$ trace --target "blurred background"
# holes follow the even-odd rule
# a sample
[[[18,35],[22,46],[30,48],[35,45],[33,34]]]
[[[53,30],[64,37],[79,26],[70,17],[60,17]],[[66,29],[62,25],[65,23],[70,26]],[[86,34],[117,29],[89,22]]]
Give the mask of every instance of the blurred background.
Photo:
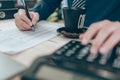
[[[15,18],[13,17],[14,13],[16,13],[17,12],[19,8],[23,8],[23,5],[22,0],[0,0],[0,20],[9,19]],[[58,21],[62,19],[62,9],[63,7],[67,7],[67,0],[63,0],[63,2],[61,4],[50,17],[49,16],[47,20],[50,21]],[[33,6],[38,3],[40,0],[26,0],[28,7],[29,8],[35,7]]]

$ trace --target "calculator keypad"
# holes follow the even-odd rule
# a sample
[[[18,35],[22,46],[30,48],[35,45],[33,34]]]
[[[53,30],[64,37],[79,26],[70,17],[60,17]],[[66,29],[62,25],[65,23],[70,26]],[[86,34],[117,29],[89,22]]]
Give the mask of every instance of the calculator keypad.
[[[95,62],[98,64],[103,65],[111,64],[111,67],[118,68],[120,69],[120,56],[117,57],[116,52],[115,54],[115,50],[109,51],[111,52],[106,55],[96,54],[91,54],[90,51],[91,44],[86,45],[88,46],[80,45],[82,44],[78,41],[71,41],[65,45],[54,53],[54,55],[59,56],[63,56],[68,58],[69,59],[73,59],[74,58],[78,60],[79,62],[79,60],[83,60],[87,62],[92,62],[90,63]],[[119,49],[120,51],[120,48],[117,48],[116,51],[117,53]]]
[[[97,54],[91,54],[90,51],[91,44],[85,45],[87,46],[82,45],[79,41],[71,41],[65,45],[56,51],[55,51],[53,55],[57,57],[61,57],[59,61],[67,61],[65,64],[64,62],[65,66],[67,62],[68,65],[68,63],[72,65],[73,63],[80,67],[80,68],[84,70],[85,68],[89,68],[91,72],[91,69],[94,71],[92,72],[97,71],[99,72],[99,69],[104,71],[107,71],[107,73],[111,74],[111,73],[116,75],[120,75],[120,55],[117,54],[120,54],[120,47],[116,47],[112,50],[106,55],[103,55],[99,53]],[[94,69],[95,68],[97,69]]]

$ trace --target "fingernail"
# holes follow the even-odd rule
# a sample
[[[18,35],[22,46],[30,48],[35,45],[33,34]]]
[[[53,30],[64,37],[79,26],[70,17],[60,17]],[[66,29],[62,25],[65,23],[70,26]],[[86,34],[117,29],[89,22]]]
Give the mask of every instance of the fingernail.
[[[36,23],[37,22],[33,22],[34,26]]]
[[[82,36],[80,34],[79,39],[82,40]]]
[[[29,23],[30,26],[32,26],[32,23]]]
[[[95,48],[91,48],[91,53],[93,54],[97,54],[97,50]]]
[[[100,50],[100,53],[103,54],[107,53],[107,49],[104,47],[103,46]]]
[[[81,42],[82,39],[79,35],[79,39]]]
[[[88,43],[88,40],[84,38],[82,40],[82,44],[85,45]]]

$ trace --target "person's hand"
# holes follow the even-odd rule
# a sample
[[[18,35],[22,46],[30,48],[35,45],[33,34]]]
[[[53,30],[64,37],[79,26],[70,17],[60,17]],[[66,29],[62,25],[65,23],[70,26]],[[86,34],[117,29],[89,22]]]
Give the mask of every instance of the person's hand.
[[[99,52],[104,55],[105,54],[109,53],[110,49],[111,51],[113,47],[114,49],[115,45],[117,45],[120,41],[120,22],[114,22],[107,20],[103,20],[105,21],[102,21],[94,23],[91,25],[90,26],[86,32],[80,36],[80,41],[81,39],[82,44],[86,45],[92,40],[93,40],[92,43],[91,50],[90,48],[91,53],[96,54]]]
[[[15,19],[15,23],[17,27],[21,30],[31,30],[32,29],[31,26],[36,24],[39,19],[39,14],[35,12],[29,12],[30,16],[32,20],[32,22],[26,15],[26,13],[24,9],[20,9],[17,13],[14,14]]]

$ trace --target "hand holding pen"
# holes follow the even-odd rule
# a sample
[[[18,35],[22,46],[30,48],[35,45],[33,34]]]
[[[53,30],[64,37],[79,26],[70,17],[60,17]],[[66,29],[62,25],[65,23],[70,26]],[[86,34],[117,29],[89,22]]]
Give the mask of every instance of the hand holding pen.
[[[23,5],[25,8],[26,14],[28,18],[32,21],[32,20],[28,11],[28,8],[26,3],[25,0],[23,0]],[[35,28],[34,25],[31,26],[32,30],[36,29]]]
[[[31,30],[35,28],[31,26],[36,25],[37,21],[38,23],[39,18],[39,14],[35,12],[28,12],[27,5],[24,11],[24,9],[19,9],[19,11],[15,14],[14,15],[15,19],[15,23],[18,28],[23,31],[27,30]],[[23,3],[23,5],[24,5],[24,4]],[[25,3],[25,5],[26,5],[26,4]]]

